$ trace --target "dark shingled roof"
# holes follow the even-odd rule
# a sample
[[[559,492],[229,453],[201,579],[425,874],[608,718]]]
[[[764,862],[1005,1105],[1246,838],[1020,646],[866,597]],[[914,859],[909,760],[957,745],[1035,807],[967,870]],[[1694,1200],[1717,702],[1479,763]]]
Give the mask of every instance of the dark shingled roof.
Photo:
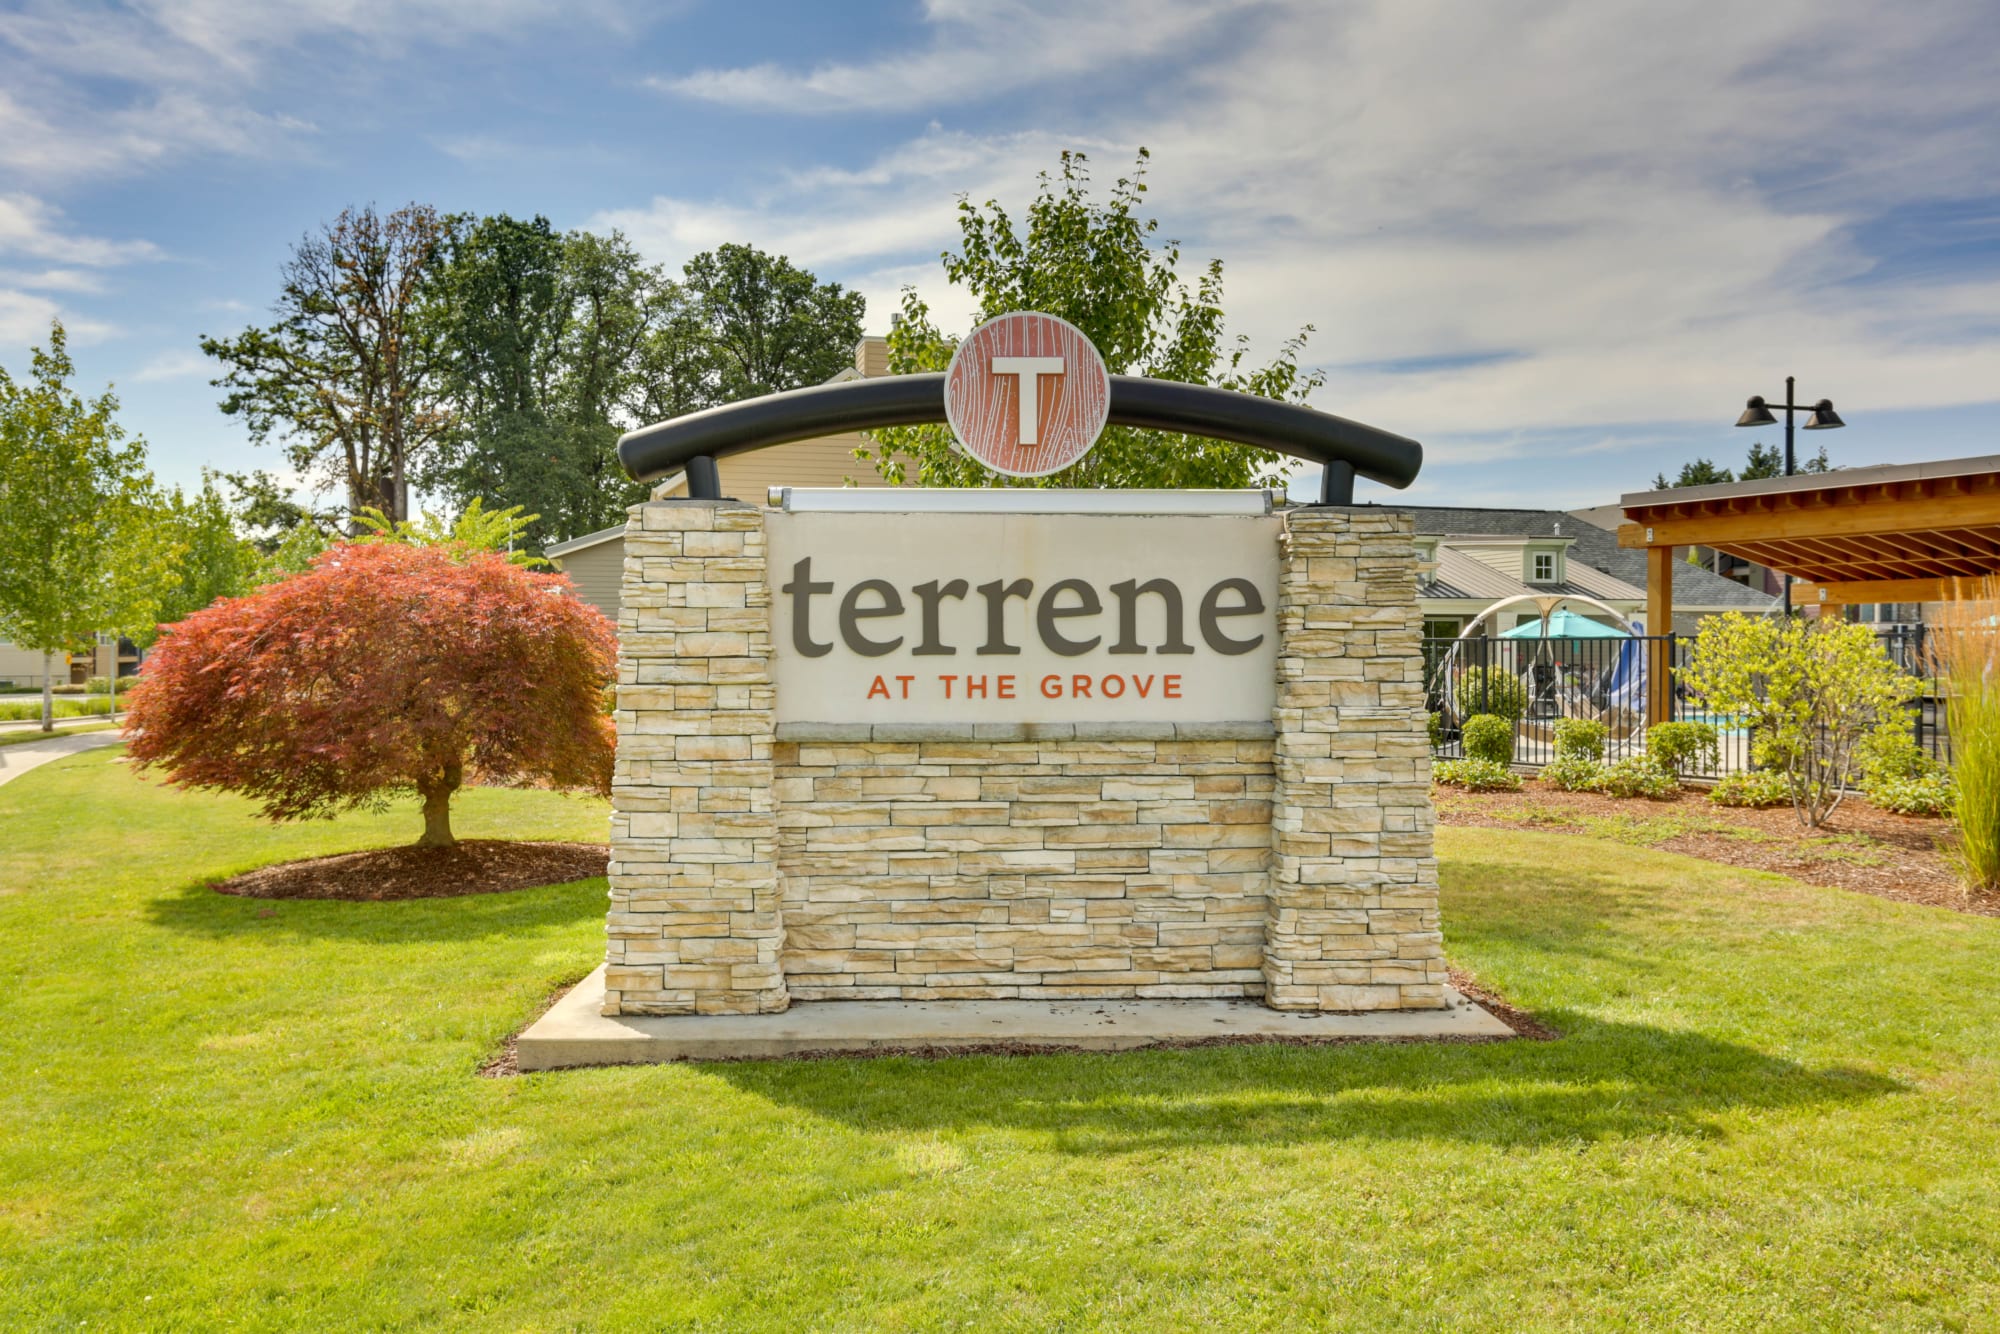
[[[1574,539],[1568,556],[1640,590],[1646,588],[1646,551],[1619,547],[1616,534],[1563,511],[1389,505],[1341,507],[1351,511],[1402,510],[1414,515],[1416,533],[1427,536],[1470,535],[1474,534],[1531,537],[1559,536]],[[1775,608],[1777,599],[1681,559],[1674,563],[1674,600],[1677,608],[1735,608],[1759,612]]]

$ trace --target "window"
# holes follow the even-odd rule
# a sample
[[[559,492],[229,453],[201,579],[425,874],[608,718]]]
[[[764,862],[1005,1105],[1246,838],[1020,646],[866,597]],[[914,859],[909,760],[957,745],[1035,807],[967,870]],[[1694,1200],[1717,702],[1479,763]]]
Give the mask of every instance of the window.
[[[1530,581],[1538,583],[1552,583],[1557,581],[1557,569],[1556,554],[1552,552],[1536,552],[1531,555],[1531,568]]]

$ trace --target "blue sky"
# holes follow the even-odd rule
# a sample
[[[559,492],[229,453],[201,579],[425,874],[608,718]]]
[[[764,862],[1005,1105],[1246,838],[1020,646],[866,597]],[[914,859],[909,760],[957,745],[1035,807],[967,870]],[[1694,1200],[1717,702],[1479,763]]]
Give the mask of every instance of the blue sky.
[[[1424,440],[1431,457],[1412,501],[1565,506],[1606,502],[1699,454],[1735,464],[1757,433],[1730,428],[1747,394],[1778,394],[1789,371],[1807,397],[1832,396],[1850,429],[1802,438],[1849,465],[2000,452],[2000,9],[1988,3],[1574,4],[959,0],[867,5],[559,0],[321,0],[110,4],[0,2],[0,362],[18,373],[55,314],[69,323],[86,387],[114,381],[162,479],[189,484],[208,467],[278,466],[220,414],[195,342],[262,318],[291,243],[350,203],[545,214],[562,227],[618,228],[668,266],[724,240],[760,244],[865,292],[876,331],[908,282],[953,321],[967,313],[938,268],[960,193],[1021,206],[1062,147],[1085,149],[1106,178],[1150,147],[1153,209],[1192,260],[1225,259],[1230,320],[1265,355],[1302,323],[1316,326],[1307,357],[1329,373],[1318,406]]]

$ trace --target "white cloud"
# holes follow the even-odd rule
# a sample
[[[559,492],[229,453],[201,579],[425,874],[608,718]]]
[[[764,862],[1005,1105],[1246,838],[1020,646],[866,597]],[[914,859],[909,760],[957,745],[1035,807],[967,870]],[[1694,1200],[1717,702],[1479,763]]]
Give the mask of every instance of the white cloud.
[[[115,326],[102,321],[74,315],[46,297],[0,286],[0,345],[12,353],[30,346],[46,346],[52,322],[61,319],[72,345],[83,346],[104,341],[118,332]]]
[[[543,25],[627,27],[623,0],[318,0],[249,4],[236,0],[140,0],[121,9],[74,5],[67,0],[30,0],[0,15],[0,168],[23,179],[57,182],[114,175],[205,152],[265,156],[296,147],[317,128],[281,110],[283,101],[301,78],[377,78],[392,61],[422,47],[452,46]],[[330,57],[354,54],[365,58],[340,64]]]
[[[114,241],[71,234],[62,229],[61,212],[38,198],[22,193],[0,194],[0,254],[15,255],[62,264],[100,268],[159,257],[157,247],[146,241]]]
[[[957,240],[953,196],[1002,197],[1017,215],[1059,146],[1090,145],[1102,177],[1142,142],[1155,151],[1149,202],[1192,260],[1225,256],[1230,322],[1267,354],[1303,322],[1318,324],[1307,357],[1335,369],[1319,405],[1416,436],[1453,441],[1433,457],[1469,465],[1547,449],[1552,430],[1729,419],[1749,392],[1771,392],[1789,369],[1851,414],[1993,400],[2000,377],[2000,290],[1989,275],[1945,268],[1921,281],[1870,280],[1879,260],[1855,230],[1887,210],[1990,195],[2000,174],[2000,110],[1990,97],[1991,42],[1979,4],[1885,11],[1861,1],[1526,8],[1387,0],[1262,11],[1216,50],[1195,43],[1185,68],[1107,95],[1108,108],[1071,124],[983,136],[934,129],[855,168],[795,171],[743,200],[656,199],[649,208],[611,215],[658,258],[673,259],[722,239],[755,240],[868,292],[872,327],[884,326],[896,285],[912,276],[938,307],[950,296],[933,256]],[[931,7],[935,47],[849,67],[721,72],[676,89],[746,105],[805,111],[943,105],[960,99],[951,82],[983,78],[971,4]],[[1094,7],[1089,31],[1143,28],[1149,6]],[[1381,362],[1490,355],[1488,360],[1399,375]],[[1090,47],[1093,75],[1123,59],[1108,46]],[[1030,31],[1044,14],[1008,8]]]
[[[925,50],[897,52],[863,64],[827,64],[802,73],[771,64],[654,77],[648,85],[665,92],[738,107],[790,111],[877,111],[923,109],[997,97],[1029,86],[1101,75],[1106,68],[1176,53],[1260,0],[1158,0],[1080,5],[1062,0],[926,0],[924,17],[934,28],[934,40]]]
[[[81,294],[98,293],[104,289],[103,277],[99,274],[77,269],[53,268],[36,271],[0,269],[0,282],[25,289],[48,292],[56,291]]]
[[[170,350],[156,355],[142,365],[132,378],[137,382],[155,382],[197,377],[207,377],[215,371],[215,363],[195,352],[180,350]]]

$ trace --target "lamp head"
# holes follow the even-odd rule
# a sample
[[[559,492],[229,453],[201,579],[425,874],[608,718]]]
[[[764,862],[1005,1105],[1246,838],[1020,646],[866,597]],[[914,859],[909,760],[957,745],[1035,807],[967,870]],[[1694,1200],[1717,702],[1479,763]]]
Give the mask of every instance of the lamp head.
[[[1846,424],[1836,413],[1830,400],[1822,399],[1816,403],[1808,420],[1802,428],[1808,430],[1841,428]]]
[[[1775,424],[1776,419],[1769,411],[1763,396],[1752,396],[1747,401],[1746,408],[1735,425],[1741,427],[1755,427]]]

